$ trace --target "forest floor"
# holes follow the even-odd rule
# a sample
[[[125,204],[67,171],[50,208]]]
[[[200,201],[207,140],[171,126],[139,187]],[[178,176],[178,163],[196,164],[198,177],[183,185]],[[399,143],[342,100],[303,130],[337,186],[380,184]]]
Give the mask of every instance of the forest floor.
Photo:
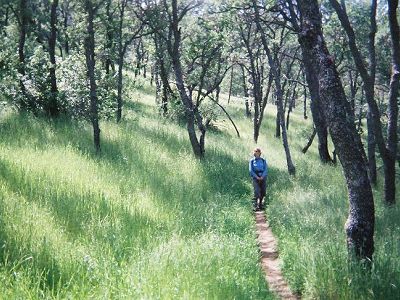
[[[277,248],[277,241],[268,223],[265,212],[261,211],[255,211],[256,230],[261,256],[261,266],[265,275],[266,280],[271,291],[275,292],[281,299],[300,299],[300,296],[293,294],[282,274],[280,266],[281,262]]]

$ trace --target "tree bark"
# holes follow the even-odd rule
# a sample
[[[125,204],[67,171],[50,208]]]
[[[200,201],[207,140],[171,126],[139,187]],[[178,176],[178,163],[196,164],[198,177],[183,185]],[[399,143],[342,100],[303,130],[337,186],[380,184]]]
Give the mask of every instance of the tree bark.
[[[85,9],[87,16],[87,32],[84,43],[88,78],[90,87],[90,119],[93,127],[94,141],[94,145],[96,153],[99,154],[101,150],[100,143],[100,132],[99,121],[98,108],[97,87],[95,77],[95,46],[94,29],[93,24],[95,12],[93,4],[90,0],[85,0]]]
[[[313,120],[317,132],[318,142],[318,147],[319,155],[321,162],[326,163],[332,162],[332,158],[330,156],[328,146],[328,131],[325,117],[321,108],[320,107],[320,103],[319,86],[317,74],[318,66],[312,58],[310,51],[306,46],[303,40],[300,35],[298,40],[301,48],[303,58],[306,81],[309,89],[311,102],[310,103],[310,107]],[[291,1],[288,2],[291,18],[290,20],[297,32],[300,32],[300,27],[296,20],[298,17]]]
[[[275,136],[276,138],[280,138],[281,136],[281,128],[280,123],[279,112],[277,100],[275,102],[277,107],[275,123]]]
[[[399,0],[388,0],[388,6],[389,24],[392,43],[392,72],[390,84],[388,116],[387,141],[387,149],[388,151],[387,162],[384,166],[385,178],[385,182],[384,187],[386,204],[390,205],[394,205],[396,200],[395,191],[396,186],[395,181],[396,176],[395,171],[395,165],[397,154],[397,144],[398,138],[397,134],[398,110],[398,101],[400,85],[400,33],[397,15],[397,9],[399,4]]]
[[[307,90],[306,86],[304,86],[303,97],[304,95],[303,106],[303,117],[306,121],[308,119],[307,110]],[[304,74],[304,80],[305,78],[305,72]]]
[[[318,64],[318,76],[322,108],[326,117],[331,136],[343,168],[347,183],[350,206],[349,216],[346,223],[347,243],[350,256],[354,254],[356,258],[372,261],[374,249],[374,205],[372,191],[369,180],[366,165],[364,150],[361,146],[360,136],[356,133],[355,123],[350,121],[348,108],[345,104],[347,100],[338,74],[333,60],[326,46],[322,32],[322,21],[317,0],[298,1],[301,15],[301,30],[300,37]]]
[[[371,184],[375,185],[377,182],[377,178],[376,159],[375,150],[376,148],[375,137],[374,133],[372,116],[370,108],[368,106],[367,119],[367,127],[368,131],[367,138],[368,160],[369,172],[369,176]]]
[[[358,122],[357,131],[360,132],[362,124],[363,107],[364,93],[364,91],[365,90],[361,89],[361,96],[359,109]]]

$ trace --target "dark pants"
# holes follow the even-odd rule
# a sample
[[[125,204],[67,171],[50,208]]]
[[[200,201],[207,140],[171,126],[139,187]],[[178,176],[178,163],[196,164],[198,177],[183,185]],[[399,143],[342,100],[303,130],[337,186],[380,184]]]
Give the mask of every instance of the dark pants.
[[[253,178],[254,196],[255,199],[259,199],[261,200],[265,197],[266,191],[266,178],[265,178],[262,180],[258,180],[254,178]]]

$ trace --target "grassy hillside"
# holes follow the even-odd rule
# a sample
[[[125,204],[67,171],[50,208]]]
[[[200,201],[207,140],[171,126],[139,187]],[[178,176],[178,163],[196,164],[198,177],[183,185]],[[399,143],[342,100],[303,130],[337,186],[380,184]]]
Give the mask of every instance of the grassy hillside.
[[[237,138],[230,124],[222,117],[218,124],[219,130],[206,133],[206,159],[200,162],[193,158],[185,128],[159,117],[152,96],[144,91],[132,95],[133,101],[127,103],[124,121],[118,125],[110,121],[102,122],[102,155],[98,158],[93,152],[91,128],[84,122],[61,120],[53,122],[27,115],[20,116],[12,112],[2,112],[0,124],[0,279],[0,298],[36,299],[45,298],[100,299],[177,299],[273,299],[266,285],[258,261],[258,252],[251,209],[251,186],[247,170],[247,164],[253,146],[250,120],[245,118],[240,99],[234,99],[229,109],[240,130],[241,138]],[[348,268],[343,226],[347,215],[346,187],[340,168],[319,164],[315,144],[305,156],[300,151],[311,131],[311,123],[296,115],[292,116],[289,137],[298,175],[294,178],[288,177],[282,143],[273,137],[275,108],[270,106],[259,143],[270,166],[268,185],[268,213],[274,231],[278,236],[285,272],[293,288],[302,293],[305,298],[339,299],[376,298],[395,299],[400,287],[400,213],[398,206],[390,211],[380,206],[379,191],[376,191],[377,213],[376,251],[374,269],[367,275],[356,267]]]

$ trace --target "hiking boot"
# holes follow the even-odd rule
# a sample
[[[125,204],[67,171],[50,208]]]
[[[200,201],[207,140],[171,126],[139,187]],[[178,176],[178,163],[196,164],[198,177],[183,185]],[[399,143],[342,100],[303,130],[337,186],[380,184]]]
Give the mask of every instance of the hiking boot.
[[[253,198],[253,210],[256,211],[258,206],[258,202],[256,198],[255,201]]]

